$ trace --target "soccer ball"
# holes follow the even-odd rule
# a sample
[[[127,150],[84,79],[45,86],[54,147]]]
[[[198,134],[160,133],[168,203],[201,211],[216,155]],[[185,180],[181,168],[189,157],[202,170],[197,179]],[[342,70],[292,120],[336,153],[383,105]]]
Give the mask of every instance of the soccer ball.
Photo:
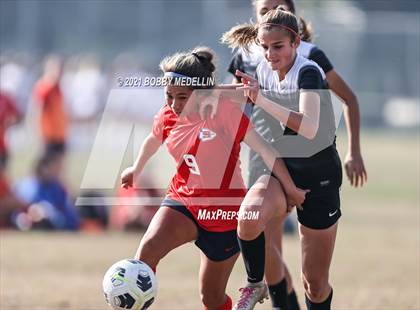
[[[129,309],[134,310],[144,310],[150,307],[154,300],[157,290],[157,285],[154,273],[150,267],[140,260],[128,259],[124,259],[111,266],[106,273],[103,280],[103,290],[105,297],[107,303],[115,310]]]

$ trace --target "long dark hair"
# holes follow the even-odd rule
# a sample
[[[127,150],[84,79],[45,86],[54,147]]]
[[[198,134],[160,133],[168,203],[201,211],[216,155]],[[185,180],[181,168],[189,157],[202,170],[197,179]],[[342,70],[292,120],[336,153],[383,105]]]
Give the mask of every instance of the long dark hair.
[[[192,50],[187,52],[183,52],[177,53],[173,55],[165,57],[160,64],[160,68],[164,73],[169,72],[175,72],[189,77],[208,78],[214,78],[214,72],[216,68],[214,64],[214,53],[210,48],[206,47],[197,47]],[[210,88],[215,85],[208,85]]]

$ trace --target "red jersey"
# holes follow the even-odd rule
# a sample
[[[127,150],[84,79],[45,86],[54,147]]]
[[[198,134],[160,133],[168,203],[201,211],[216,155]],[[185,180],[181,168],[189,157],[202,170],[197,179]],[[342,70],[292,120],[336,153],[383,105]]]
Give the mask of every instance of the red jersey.
[[[166,143],[169,152],[177,164],[177,173],[173,178],[167,192],[168,197],[180,202],[188,208],[200,226],[209,231],[226,231],[236,229],[237,224],[236,215],[232,218],[228,216],[237,212],[246,193],[246,188],[241,174],[239,154],[240,150],[240,144],[250,127],[250,121],[239,106],[229,101],[224,101],[219,104],[218,112],[213,119],[202,120],[198,114],[178,117],[166,104],[155,116],[153,127],[154,136]],[[208,215],[215,215],[219,212],[217,217]]]
[[[5,136],[6,130],[9,125],[11,119],[19,118],[19,113],[12,99],[4,94],[0,92],[0,154],[4,154],[7,152],[7,148],[5,140]]]
[[[34,88],[34,96],[36,100],[41,106],[40,124],[42,136],[46,142],[66,142],[68,121],[63,101],[63,96],[59,86],[48,81],[42,79],[37,82]]]

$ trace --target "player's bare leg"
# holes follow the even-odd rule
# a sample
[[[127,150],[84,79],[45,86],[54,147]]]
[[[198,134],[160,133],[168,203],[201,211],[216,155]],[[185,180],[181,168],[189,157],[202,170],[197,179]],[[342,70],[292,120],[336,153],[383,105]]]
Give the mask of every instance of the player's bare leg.
[[[245,220],[239,219],[238,226],[238,235],[245,264],[248,276],[248,283],[246,287],[241,289],[241,296],[233,309],[253,309],[255,305],[258,301],[263,301],[267,296],[267,288],[263,281],[264,273],[264,263],[266,258],[265,251],[265,247],[267,243],[263,232],[267,228],[267,224],[274,218],[284,218],[286,213],[286,198],[278,180],[270,176],[266,175],[260,177],[248,192],[241,206],[241,212],[259,212],[259,216],[257,220]],[[274,277],[284,278],[283,266],[281,258],[281,252],[275,247],[271,249],[276,252],[275,258],[280,257],[280,259],[274,259],[269,261],[269,268],[276,271]],[[281,228],[281,219],[279,223]]]
[[[337,231],[338,223],[326,229],[318,230],[308,228],[302,225],[299,225],[299,229],[302,249],[302,268],[301,275],[307,298],[314,303],[330,303],[332,296],[332,288],[329,283],[329,270],[333,253]]]
[[[143,261],[155,270],[158,263],[163,257],[173,249],[191,241],[196,240],[198,232],[196,225],[193,221],[181,213],[168,207],[160,207],[156,214],[154,216],[148,228],[141,241],[138,249],[135,258]]]
[[[275,217],[268,222],[264,231],[265,237],[266,258],[265,259],[265,278],[268,286],[272,304],[274,308],[284,308],[296,310],[300,308],[295,291],[294,290],[291,276],[286,265],[282,259],[282,242],[284,221],[285,221],[289,213],[283,213]],[[272,198],[267,195],[265,199]]]
[[[282,280],[285,276],[285,270],[284,265],[282,259],[282,246],[283,226],[283,222],[287,216],[285,213],[283,216],[279,216],[275,217],[268,222],[264,231],[265,237],[265,248],[266,252],[265,263],[265,278],[268,285],[271,285],[277,283]]]
[[[289,271],[285,263],[282,259],[283,254],[282,247],[283,225],[287,215],[275,217],[268,223],[264,232],[265,236],[266,253],[265,266],[265,278],[269,289],[272,305],[284,305],[287,298],[288,309],[293,310],[300,309],[299,303],[297,299],[296,293],[294,290],[292,279]],[[283,282],[284,278],[286,282]]]
[[[224,307],[230,298],[226,294],[226,288],[229,277],[239,254],[237,254],[221,262],[216,262],[209,259],[200,251],[201,259],[199,279],[200,283],[200,291],[201,299],[205,307],[210,310],[224,308]],[[229,310],[231,307],[231,300],[229,300],[230,305]]]
[[[257,220],[238,220],[238,236],[244,240],[252,240],[258,237],[265,229],[267,224],[275,217],[283,217],[286,213],[286,200],[285,195],[278,180],[273,177],[266,175],[259,178],[249,190],[244,199],[239,212],[258,212],[259,215]]]

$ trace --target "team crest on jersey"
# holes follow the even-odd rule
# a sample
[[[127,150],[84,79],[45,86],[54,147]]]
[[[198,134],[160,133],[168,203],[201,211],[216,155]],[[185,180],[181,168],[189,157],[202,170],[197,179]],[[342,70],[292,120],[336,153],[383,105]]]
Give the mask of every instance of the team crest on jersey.
[[[206,128],[202,128],[200,131],[199,135],[199,139],[204,142],[207,141],[214,139],[216,137],[216,133],[212,131],[211,130]]]

